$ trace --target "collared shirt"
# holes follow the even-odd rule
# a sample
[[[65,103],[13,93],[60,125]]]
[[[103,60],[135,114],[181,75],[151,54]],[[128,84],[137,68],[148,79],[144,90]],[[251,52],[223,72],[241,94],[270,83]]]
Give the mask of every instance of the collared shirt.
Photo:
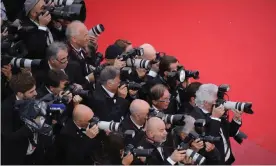
[[[156,110],[155,111],[158,113],[161,112],[157,109],[159,108],[157,108],[153,105],[152,104],[152,108]]]
[[[52,94],[52,91],[51,90],[46,87],[48,86],[45,86],[46,90],[51,94]]]
[[[131,115],[130,118],[132,122],[138,129],[142,129],[144,127],[142,126],[141,126],[135,123],[136,122],[132,119]]]
[[[49,68],[52,70],[54,69],[48,61]],[[62,71],[66,74],[64,69],[59,69]]]
[[[48,28],[48,27],[41,26],[36,22],[34,20],[30,19],[36,26],[37,24],[38,29],[41,30],[46,31],[48,35],[47,36],[47,44],[48,46],[52,43],[54,42],[53,36],[51,32]]]
[[[103,89],[107,92],[110,97],[112,98],[116,95],[115,94],[106,89],[102,84]]]

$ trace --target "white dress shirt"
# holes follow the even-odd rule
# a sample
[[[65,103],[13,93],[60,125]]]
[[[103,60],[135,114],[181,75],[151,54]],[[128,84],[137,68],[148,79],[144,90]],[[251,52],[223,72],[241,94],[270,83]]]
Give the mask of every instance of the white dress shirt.
[[[41,30],[46,31],[48,33],[47,38],[47,44],[48,46],[52,43],[54,42],[53,36],[51,32],[48,28],[48,27],[41,26],[36,22],[34,20],[30,19],[36,26],[37,24],[38,29]]]
[[[144,127],[142,126],[141,126],[135,123],[136,122],[132,119],[131,115],[130,118],[132,122],[138,129],[142,129]]]

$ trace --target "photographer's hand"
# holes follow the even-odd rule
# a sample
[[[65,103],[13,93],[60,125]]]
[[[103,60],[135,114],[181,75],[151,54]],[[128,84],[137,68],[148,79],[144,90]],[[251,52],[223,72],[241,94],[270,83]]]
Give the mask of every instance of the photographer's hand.
[[[134,158],[132,154],[132,153],[129,152],[126,156],[122,158],[122,164],[125,165],[129,165],[133,162],[133,158]]]
[[[204,148],[204,142],[202,141],[198,138],[199,139],[194,140],[191,144],[191,148],[197,152],[201,149]]]
[[[206,148],[205,147],[206,152],[210,152],[210,151],[214,150],[215,146],[215,145],[208,142],[205,142]]]
[[[141,79],[145,77],[147,70],[142,68],[136,68],[136,72],[137,72],[139,78]]]
[[[222,105],[218,106],[220,107],[216,107],[214,106],[213,108],[211,117],[216,118],[221,118],[222,114],[223,116],[225,112],[224,106]]]
[[[60,97],[65,96],[69,97],[68,98],[68,100],[67,104],[71,102],[73,97],[72,93],[69,91],[63,92],[65,91],[61,91],[59,95]]]
[[[43,27],[48,27],[46,26],[50,23],[51,19],[51,16],[47,10],[42,16],[41,14],[38,18],[39,22],[39,25]]]
[[[233,120],[240,122],[241,122],[241,118],[243,111],[235,110],[233,110],[234,113]]]
[[[186,155],[185,152],[186,154],[186,150],[174,150],[174,151],[170,157],[169,157],[171,160],[175,162],[179,162],[183,160]]]
[[[136,96],[136,95],[138,91],[136,90],[137,91],[129,89],[129,92],[128,92],[130,96]]]
[[[8,28],[4,28],[6,29],[1,33],[1,37],[4,37],[8,35]]]
[[[54,8],[55,4],[54,2],[51,1],[53,0],[49,0],[47,4],[45,5],[48,6],[53,6]]]
[[[1,68],[2,73],[6,76],[8,81],[11,79],[12,75],[12,70],[10,69],[12,69],[10,64],[6,65],[4,65],[3,68]]]
[[[91,137],[91,139],[96,137],[99,132],[98,126],[96,125],[94,125],[94,126],[86,130],[86,134],[90,139]]]
[[[73,101],[74,105],[75,106],[81,103],[82,99],[83,101],[82,97],[78,96],[80,95],[76,95],[73,97]]]
[[[94,36],[89,36],[89,40],[92,44],[97,45],[98,38]]]
[[[118,91],[117,92],[119,97],[124,98],[125,99],[127,95],[128,91],[128,90],[126,85],[121,85],[123,86],[118,87]]]
[[[194,164],[192,158],[186,155],[185,154],[184,160],[183,158],[182,163],[186,164],[187,165]]]
[[[122,59],[118,59],[116,58],[113,66],[117,68],[118,69],[120,69],[126,66],[126,62],[121,60]]]

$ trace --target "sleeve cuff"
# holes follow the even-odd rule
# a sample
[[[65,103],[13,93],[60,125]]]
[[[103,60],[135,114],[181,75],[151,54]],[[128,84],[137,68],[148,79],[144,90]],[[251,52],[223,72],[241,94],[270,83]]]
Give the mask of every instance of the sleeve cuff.
[[[239,129],[235,135],[236,137],[239,133]]]
[[[221,122],[221,119],[219,118],[211,117],[211,119],[216,120]]]
[[[40,30],[47,31],[47,27],[39,26],[38,29]]]
[[[175,162],[169,157],[168,156],[167,160],[171,165],[175,165],[177,163]]]
[[[148,74],[149,76],[156,77],[157,75],[157,73],[155,72],[156,71],[150,70]]]
[[[89,76],[84,77],[87,79],[90,84],[90,81],[88,77]]]
[[[241,121],[239,120],[233,119],[233,121],[239,125],[241,125]]]

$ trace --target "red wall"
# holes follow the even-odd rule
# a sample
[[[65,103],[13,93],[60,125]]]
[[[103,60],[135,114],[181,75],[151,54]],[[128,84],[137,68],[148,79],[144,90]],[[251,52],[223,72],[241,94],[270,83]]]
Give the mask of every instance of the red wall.
[[[88,17],[86,23],[89,28],[99,23],[104,24],[106,30],[99,39],[99,50],[104,53],[107,46],[113,43],[116,39],[123,38],[130,40],[137,46],[143,43],[150,43],[159,51],[163,51],[169,54],[177,56],[180,61],[187,69],[199,69],[201,77],[200,81],[205,83],[210,82],[217,84],[227,83],[231,85],[230,99],[236,101],[252,101],[255,113],[254,115],[244,115],[244,118],[242,130],[248,134],[250,141],[264,149],[276,153],[275,129],[276,125],[275,95],[276,91],[276,63],[275,59],[276,53],[276,0],[138,0],[87,0],[88,12]]]

